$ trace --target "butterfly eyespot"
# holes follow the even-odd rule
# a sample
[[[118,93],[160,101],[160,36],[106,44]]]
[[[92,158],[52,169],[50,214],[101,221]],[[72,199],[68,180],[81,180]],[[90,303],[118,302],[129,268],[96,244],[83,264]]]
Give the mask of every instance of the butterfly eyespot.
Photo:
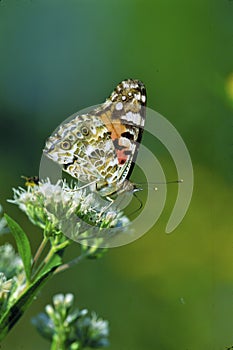
[[[69,135],[68,138],[69,140],[73,141],[74,140],[74,136],[73,135]]]
[[[83,136],[81,132],[80,131],[76,132],[77,139],[78,138],[83,138]]]
[[[71,147],[71,143],[68,141],[63,141],[61,144],[61,148],[65,150],[69,150]]]
[[[89,131],[87,127],[82,127],[81,132],[83,136],[87,136],[89,133]]]

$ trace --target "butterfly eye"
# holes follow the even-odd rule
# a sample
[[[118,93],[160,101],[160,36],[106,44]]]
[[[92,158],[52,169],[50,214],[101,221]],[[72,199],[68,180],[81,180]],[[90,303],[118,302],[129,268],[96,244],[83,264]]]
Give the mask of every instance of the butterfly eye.
[[[71,143],[68,141],[63,141],[61,145],[62,149],[67,150],[69,150],[71,147]]]
[[[89,133],[89,131],[87,127],[82,127],[81,132],[83,136],[87,136]]]

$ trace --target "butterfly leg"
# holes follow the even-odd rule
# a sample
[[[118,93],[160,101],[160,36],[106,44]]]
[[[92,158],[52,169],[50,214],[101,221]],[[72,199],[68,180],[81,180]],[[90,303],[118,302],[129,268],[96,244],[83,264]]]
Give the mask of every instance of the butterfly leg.
[[[102,215],[113,205],[114,201],[113,199],[107,196],[108,197],[104,197],[109,201],[109,204],[105,205],[100,211],[98,215],[99,215],[99,217],[100,219]]]
[[[96,180],[91,182],[76,188],[71,190],[72,189],[68,189],[67,191],[71,191],[74,192],[85,189],[85,188],[89,187],[94,184],[96,184]]]

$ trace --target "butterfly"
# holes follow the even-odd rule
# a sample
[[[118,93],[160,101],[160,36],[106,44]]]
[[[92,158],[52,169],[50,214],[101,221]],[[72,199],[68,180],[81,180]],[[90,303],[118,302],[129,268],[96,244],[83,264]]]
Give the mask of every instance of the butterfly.
[[[146,113],[146,89],[144,84],[140,80],[127,79],[118,84],[110,96],[104,103],[86,114],[74,115],[73,119],[66,123],[61,125],[56,133],[49,137],[45,146],[44,153],[51,159],[62,166],[63,170],[76,179],[83,183],[89,184],[94,191],[99,193],[102,197],[111,198],[113,195],[127,191],[132,191],[135,187],[129,180],[131,174],[134,167],[144,128]]]

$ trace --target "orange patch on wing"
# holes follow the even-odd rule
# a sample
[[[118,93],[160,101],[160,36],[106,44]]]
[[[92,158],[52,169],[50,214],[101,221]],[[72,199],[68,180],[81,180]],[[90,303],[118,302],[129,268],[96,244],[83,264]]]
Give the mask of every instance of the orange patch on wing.
[[[117,119],[112,122],[111,117],[111,113],[110,111],[106,113],[101,115],[101,119],[107,128],[110,133],[111,131],[111,136],[112,140],[114,140],[120,138],[122,133],[123,133],[126,131],[126,127],[121,123],[120,119]]]
[[[127,131],[126,126],[121,123],[120,119],[114,119],[114,123],[111,119],[111,113],[110,111],[106,113],[101,115],[101,119],[111,134],[111,138],[113,141],[120,138],[122,134],[123,133]],[[116,153],[119,165],[123,165],[128,159],[128,155],[125,154],[126,149],[127,150],[126,146],[125,148],[120,150],[118,149],[116,149]]]

